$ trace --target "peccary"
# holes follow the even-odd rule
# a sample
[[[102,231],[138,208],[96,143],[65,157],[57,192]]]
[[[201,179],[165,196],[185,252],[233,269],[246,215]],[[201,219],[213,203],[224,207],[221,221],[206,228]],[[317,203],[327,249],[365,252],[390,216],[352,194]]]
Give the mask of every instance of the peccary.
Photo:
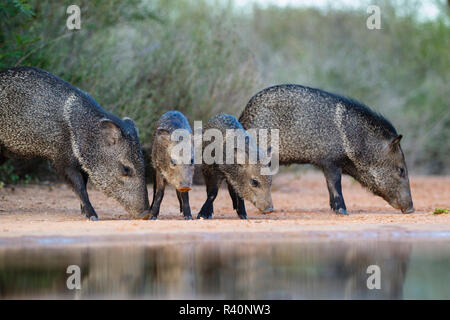
[[[245,128],[268,128],[279,129],[279,164],[310,163],[320,168],[325,176],[329,193],[331,207],[336,213],[347,214],[341,187],[341,173],[350,175],[375,194],[382,197],[396,209],[401,209],[404,214],[414,212],[407,169],[400,143],[402,136],[398,134],[392,124],[382,116],[361,103],[351,99],[317,89],[296,85],[279,85],[267,88],[253,96],[240,117],[240,121]]]
[[[236,161],[232,164],[220,163],[206,164],[203,158],[202,171],[206,185],[207,195],[207,199],[198,214],[198,218],[204,218],[208,219],[212,218],[213,210],[213,203],[217,195],[219,187],[223,180],[227,180],[228,190],[233,202],[233,208],[241,219],[246,219],[247,217],[244,201],[243,199],[250,200],[262,213],[268,213],[273,211],[271,192],[271,187],[272,179],[271,175],[261,175],[261,169],[268,166],[259,160],[256,164],[250,164],[248,160],[251,148],[257,148],[256,153],[261,153],[253,139],[243,128],[236,118],[231,115],[219,114],[208,121],[202,130],[216,129],[220,131],[225,138],[227,130],[235,130],[239,131],[246,136],[245,143],[245,151],[235,147],[233,150],[235,160],[239,152],[245,152],[245,164],[240,164]],[[224,137],[223,142],[224,160],[226,157],[226,140]],[[203,141],[203,152],[208,143]],[[269,148],[266,156],[270,157],[270,148]]]
[[[160,209],[160,205],[163,198],[166,184],[167,183],[175,187],[180,206],[180,212],[182,212],[186,220],[192,220],[188,194],[191,189],[194,171],[194,164],[192,140],[192,130],[187,120],[183,114],[177,111],[169,111],[161,116],[155,128],[152,150],[152,164],[155,171],[153,185],[153,201],[151,207],[151,214],[150,219],[157,219]],[[189,134],[189,138],[190,148],[190,154],[187,155],[187,161],[181,158],[179,153],[175,152],[174,148],[180,141],[171,139],[172,132],[180,129]]]
[[[0,71],[0,152],[3,156],[27,158],[36,157],[49,159],[58,173],[71,185],[81,202],[81,212],[91,220],[97,220],[98,216],[89,200],[86,185],[89,178],[96,187],[119,202],[133,217],[139,217],[147,214],[149,206],[144,171],[144,160],[135,125],[130,118],[121,119],[105,111],[86,93],[48,72],[37,68],[29,67],[15,67]]]

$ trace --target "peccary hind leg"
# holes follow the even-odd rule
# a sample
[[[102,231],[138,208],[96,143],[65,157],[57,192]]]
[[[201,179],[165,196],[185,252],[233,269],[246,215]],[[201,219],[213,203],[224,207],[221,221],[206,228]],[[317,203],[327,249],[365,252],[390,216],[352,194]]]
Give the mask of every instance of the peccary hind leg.
[[[236,210],[236,211],[238,215],[241,219],[247,219],[247,217],[244,200],[236,194],[236,193],[233,188],[229,183],[228,186],[228,190],[233,203],[233,209]]]
[[[183,212],[184,218],[186,220],[192,220],[192,217],[189,204],[189,197],[188,192],[181,192],[177,191],[177,196],[179,200],[180,204],[180,212]]]
[[[83,214],[90,220],[95,221],[99,219],[89,199],[86,187],[87,178],[86,180],[84,174],[78,169],[71,167],[64,169],[64,175],[76,194],[79,198],[81,202],[81,209]]]
[[[347,215],[346,207],[342,193],[341,182],[341,169],[334,167],[324,167],[323,170],[326,180],[329,193],[330,201],[330,205],[331,209],[335,211],[338,214],[342,214]]]

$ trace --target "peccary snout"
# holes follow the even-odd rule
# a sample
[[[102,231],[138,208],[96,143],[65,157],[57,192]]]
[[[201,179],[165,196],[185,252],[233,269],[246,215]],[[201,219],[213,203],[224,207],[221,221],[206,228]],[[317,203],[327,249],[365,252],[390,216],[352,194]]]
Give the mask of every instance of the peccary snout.
[[[187,192],[191,190],[191,189],[190,185],[186,184],[181,184],[183,185],[179,185],[181,186],[177,188],[177,191],[182,192]]]
[[[234,165],[235,168],[228,168],[229,172],[227,179],[237,193],[241,197],[248,200],[262,213],[269,213],[273,211],[273,206],[271,194],[271,189],[272,177],[268,175],[261,175],[262,164],[246,164],[244,165]],[[232,174],[234,169],[236,169],[237,174]]]
[[[407,178],[407,174],[406,177],[402,177],[398,183],[397,194],[392,198],[388,199],[388,201],[394,208],[399,209],[405,214],[412,213],[415,211],[413,204],[408,177]]]
[[[391,206],[402,211],[402,213],[412,213],[415,211],[410,191],[409,192],[409,187],[403,186],[399,186],[398,190],[395,195],[391,197],[387,196],[388,197],[383,197]]]
[[[376,194],[383,198],[393,207],[402,211],[402,213],[410,213],[414,212],[413,203],[410,188],[408,173],[404,157],[400,144],[402,138],[401,134],[392,139],[379,144],[378,151],[373,153],[377,155],[373,159],[374,163],[369,168],[368,177],[371,177],[372,181],[367,181],[366,185]],[[365,176],[365,173],[360,174]]]
[[[413,213],[415,210],[413,204],[411,193],[410,189],[409,180],[407,177],[403,177],[398,185],[398,190],[396,196],[388,200],[388,201],[394,208],[399,209],[405,214],[409,213]]]
[[[265,214],[273,212],[274,208],[273,207],[272,199],[270,197],[269,201],[261,201],[255,202],[255,206],[262,212],[260,213],[265,213]]]

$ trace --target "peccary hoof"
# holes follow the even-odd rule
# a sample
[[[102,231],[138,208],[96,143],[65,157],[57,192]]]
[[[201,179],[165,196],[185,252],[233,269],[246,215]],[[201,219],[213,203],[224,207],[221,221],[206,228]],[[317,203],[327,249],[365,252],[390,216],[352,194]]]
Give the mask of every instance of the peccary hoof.
[[[149,220],[157,220],[158,217],[154,215],[150,215]]]
[[[87,218],[91,221],[98,221],[99,220],[97,216],[91,216]]]
[[[205,216],[200,213],[199,213],[197,217],[197,219],[212,219],[212,215]]]
[[[193,220],[192,216],[190,214],[189,216],[185,216],[184,219],[187,220]]]
[[[345,209],[341,208],[337,210],[335,210],[336,214],[343,215],[348,215],[347,211]]]
[[[239,215],[239,218],[242,219],[247,219],[247,215]]]

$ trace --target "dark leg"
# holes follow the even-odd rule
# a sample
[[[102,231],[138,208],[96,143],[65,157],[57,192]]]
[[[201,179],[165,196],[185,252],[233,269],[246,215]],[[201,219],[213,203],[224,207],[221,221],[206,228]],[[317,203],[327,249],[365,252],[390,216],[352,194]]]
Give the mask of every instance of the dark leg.
[[[183,207],[180,207],[180,211],[183,212],[185,220],[192,220],[192,217],[189,202],[189,196],[188,192],[181,192],[177,191],[177,195],[179,200],[180,200],[180,205]]]
[[[156,184],[157,186],[156,177],[156,171],[153,176],[153,194],[152,203],[150,207],[150,209],[152,208],[154,203],[156,192]]]
[[[237,211],[236,209],[238,216],[242,219],[247,219],[247,216],[245,207],[245,203],[243,199],[241,197],[237,196]]]
[[[85,171],[81,171],[81,174],[83,179],[84,185],[87,191],[88,176],[89,175],[84,172]],[[86,216],[87,213],[84,206],[82,202],[80,202],[81,214]]]
[[[207,198],[199,213],[198,214],[197,218],[211,219],[213,214],[213,203],[217,195],[220,182],[217,177],[213,172],[204,172],[204,179],[206,184],[207,194]]]
[[[151,208],[151,212],[150,219],[152,220],[156,220],[159,214],[160,209],[160,205],[164,195],[165,186],[165,182],[164,179],[160,173],[156,173],[156,177],[154,187],[154,196]]]
[[[233,209],[236,210],[237,208],[237,196],[232,186],[228,183],[227,183],[229,194],[232,200],[233,205]]]
[[[334,167],[326,167],[328,168],[323,168],[323,170],[326,180],[329,193],[330,201],[330,206],[332,210],[339,214],[348,214],[346,210],[344,199],[342,194],[341,181],[341,169]]]
[[[180,213],[183,212],[183,201],[181,196],[181,192],[180,192],[177,190],[176,192],[179,203],[180,209]]]
[[[98,217],[95,211],[90,202],[87,191],[86,186],[85,179],[84,181],[83,175],[79,169],[70,167],[64,169],[64,175],[69,183],[72,187],[74,191],[80,199],[81,203],[82,212],[85,214],[88,219],[94,221],[98,220]]]
[[[245,207],[245,203],[243,199],[237,195],[233,188],[230,184],[228,184],[228,188],[231,199],[232,197],[233,205],[233,209],[236,210],[236,211],[238,215],[241,219],[247,219],[247,216]]]

